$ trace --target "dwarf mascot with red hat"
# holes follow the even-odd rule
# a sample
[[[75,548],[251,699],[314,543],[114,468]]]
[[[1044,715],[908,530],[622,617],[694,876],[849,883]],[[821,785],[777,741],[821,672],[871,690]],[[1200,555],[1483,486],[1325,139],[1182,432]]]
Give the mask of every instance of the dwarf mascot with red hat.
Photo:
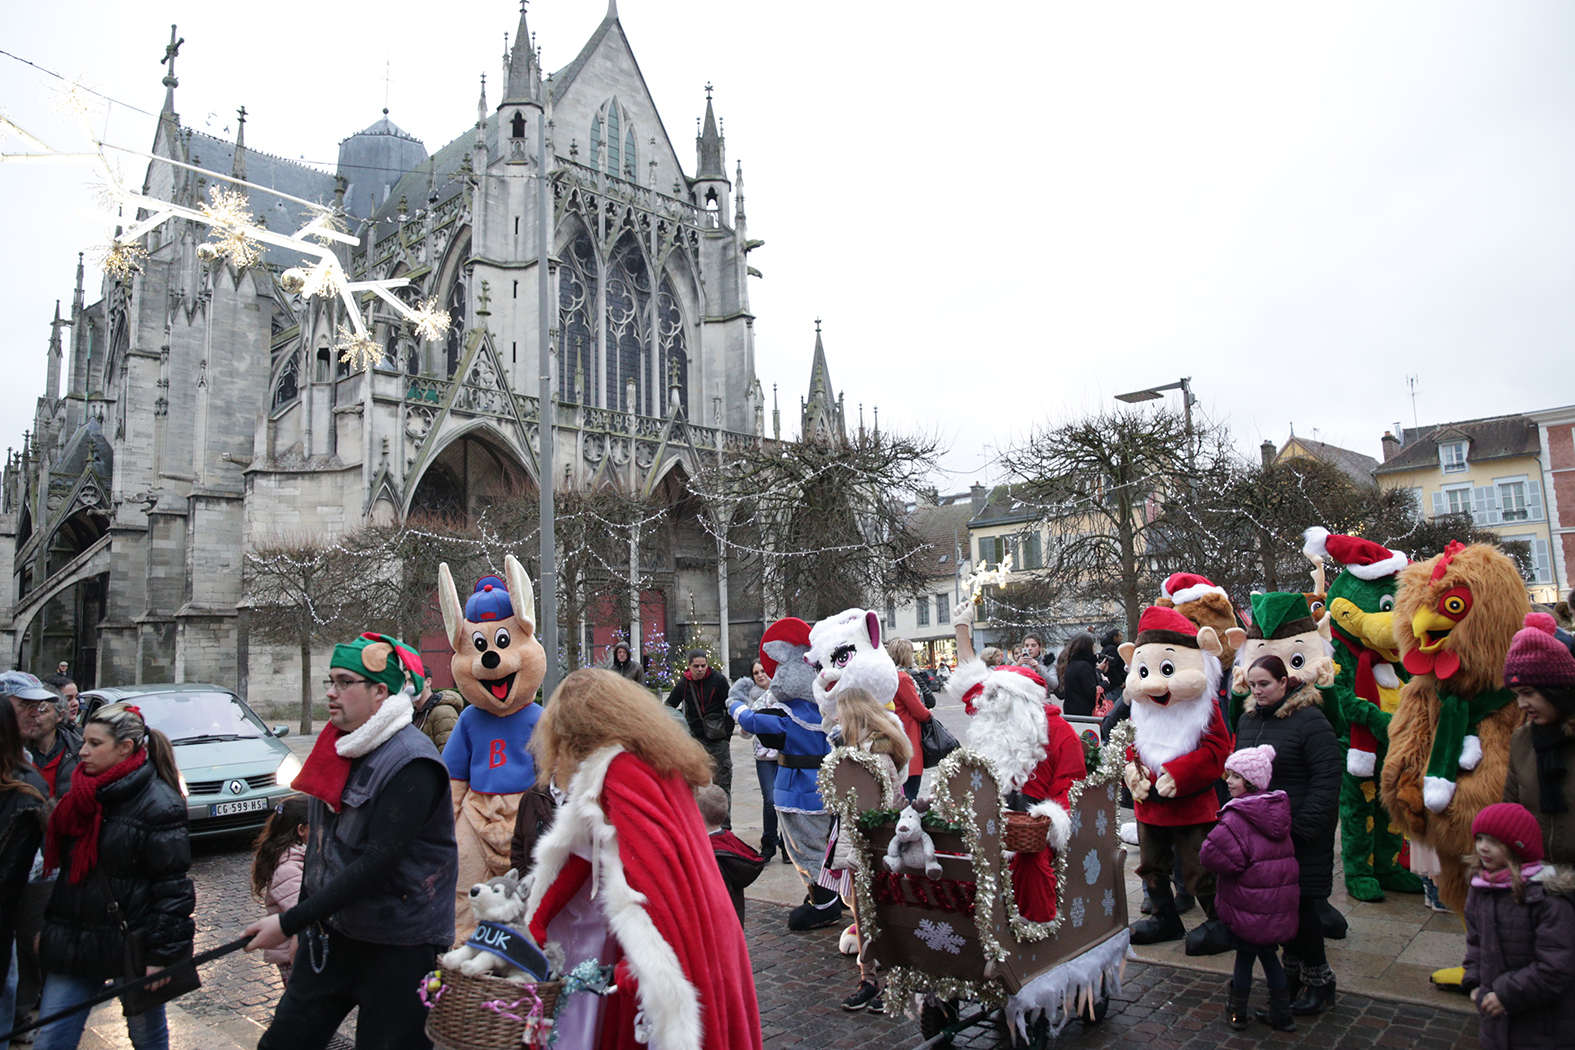
[[[1213,954],[1231,947],[1231,936],[1214,912],[1214,876],[1199,864],[1199,848],[1218,817],[1214,783],[1221,777],[1233,743],[1215,699],[1222,679],[1221,642],[1213,627],[1200,627],[1175,609],[1152,606],[1142,613],[1135,642],[1124,643],[1119,650],[1128,667],[1126,694],[1131,703],[1135,737],[1126,754],[1125,781],[1133,796],[1140,852],[1138,871],[1153,903],[1152,915],[1132,926],[1132,943],[1145,944],[1187,938],[1187,954]],[[1189,934],[1178,914],[1171,883],[1173,848],[1180,862],[1185,886],[1204,909],[1208,920]]]
[[[1048,922],[1056,915],[1055,852],[1064,849],[1072,829],[1066,799],[1072,783],[1086,774],[1083,752],[1077,733],[1048,699],[1044,681],[1035,670],[1024,666],[987,667],[979,658],[960,665],[947,685],[948,696],[961,701],[972,719],[967,732],[969,746],[991,760],[1009,809],[1049,817],[1048,850],[1017,854],[1011,862],[1014,893],[1020,915],[1032,921]]]

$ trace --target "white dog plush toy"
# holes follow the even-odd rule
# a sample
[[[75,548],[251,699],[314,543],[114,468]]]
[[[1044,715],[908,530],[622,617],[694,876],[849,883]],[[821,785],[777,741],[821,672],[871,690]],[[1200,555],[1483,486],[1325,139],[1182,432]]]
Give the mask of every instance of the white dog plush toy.
[[[862,688],[882,703],[889,703],[895,697],[898,686],[898,674],[896,666],[882,645],[880,618],[877,613],[855,608],[817,622],[811,630],[809,638],[810,648],[805,658],[817,671],[813,686],[815,700],[825,722],[834,722],[836,717],[835,691],[844,687]]]
[[[472,976],[491,974],[520,983],[547,979],[556,968],[528,935],[509,924],[523,923],[529,886],[528,881],[522,881],[516,870],[511,869],[505,874],[472,886],[469,892],[471,908],[479,923],[472,937],[463,945],[440,956],[438,960],[441,966]]]
[[[907,870],[915,873],[922,872],[931,880],[939,879],[942,873],[942,867],[937,858],[933,841],[928,833],[923,830],[920,811],[910,804],[901,812],[884,860],[885,867],[891,872],[898,873]]]

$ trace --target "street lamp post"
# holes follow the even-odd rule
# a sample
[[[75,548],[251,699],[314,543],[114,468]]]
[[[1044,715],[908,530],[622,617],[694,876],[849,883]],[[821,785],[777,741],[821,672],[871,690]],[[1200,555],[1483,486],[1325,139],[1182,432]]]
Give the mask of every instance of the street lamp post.
[[[1187,440],[1189,467],[1195,468],[1195,443],[1191,408],[1194,400],[1190,385],[1190,377],[1183,377],[1179,381],[1150,387],[1135,391],[1116,395],[1114,399],[1127,403],[1137,403],[1162,398],[1162,391],[1181,390],[1183,398],[1184,423]]]

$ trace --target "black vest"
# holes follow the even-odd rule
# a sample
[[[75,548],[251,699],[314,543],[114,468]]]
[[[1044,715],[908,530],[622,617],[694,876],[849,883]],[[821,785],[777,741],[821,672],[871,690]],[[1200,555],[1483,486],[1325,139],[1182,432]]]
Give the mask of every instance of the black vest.
[[[397,859],[387,878],[358,900],[330,916],[326,924],[349,937],[374,943],[394,945],[451,945],[455,935],[455,894],[458,860],[451,805],[441,802],[407,853]],[[304,868],[303,898],[308,898],[338,876],[364,853],[375,799],[390,779],[410,761],[442,762],[434,744],[418,729],[409,724],[372,752],[355,760],[342,796],[341,811],[335,814],[322,800],[310,799],[310,831]]]

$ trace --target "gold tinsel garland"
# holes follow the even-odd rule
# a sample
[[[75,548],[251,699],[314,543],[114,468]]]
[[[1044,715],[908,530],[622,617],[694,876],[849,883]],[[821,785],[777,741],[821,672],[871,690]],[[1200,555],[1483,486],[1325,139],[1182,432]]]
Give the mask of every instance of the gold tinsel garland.
[[[885,762],[859,747],[836,747],[824,758],[817,776],[817,788],[827,808],[839,817],[839,835],[846,836],[856,856],[862,858],[868,855],[870,844],[858,825],[859,810],[856,792],[851,787],[841,795],[837,794],[834,776],[835,768],[844,758],[852,760],[869,772],[881,787],[881,807],[888,807],[895,804],[897,789]],[[860,940],[868,941],[879,935],[869,865],[861,861],[853,870],[853,882],[860,918],[867,928],[860,928]]]

